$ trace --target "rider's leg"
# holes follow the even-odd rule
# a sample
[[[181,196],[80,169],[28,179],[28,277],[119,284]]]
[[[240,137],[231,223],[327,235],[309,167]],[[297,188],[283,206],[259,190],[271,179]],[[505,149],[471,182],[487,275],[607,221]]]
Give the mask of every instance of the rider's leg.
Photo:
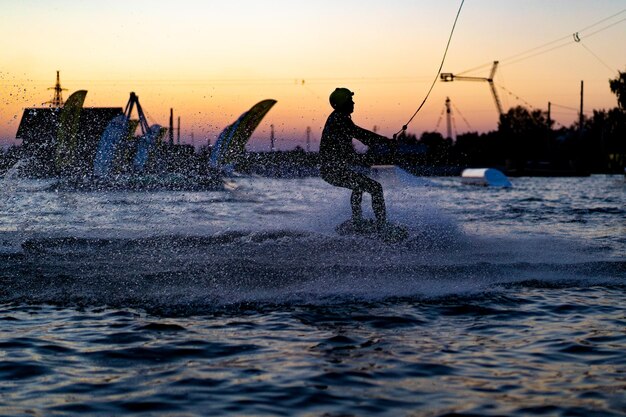
[[[358,222],[363,220],[362,215],[362,206],[361,208],[363,192],[358,189],[353,189],[351,196],[352,220],[354,222]]]
[[[374,186],[371,193],[372,199],[372,207],[378,224],[382,224],[386,223],[386,210],[383,192],[382,186],[376,182],[376,186]]]
[[[352,179],[356,186],[352,193],[353,211],[354,212],[355,193],[357,192],[361,193],[358,200],[360,211],[360,205],[363,191],[370,194],[372,199],[372,207],[378,224],[382,224],[386,223],[386,210],[383,189],[380,183],[364,175],[355,172]]]
[[[372,197],[372,207],[378,223],[382,224],[386,222],[386,211],[382,185],[376,181],[364,175],[348,169],[335,169],[337,170],[321,171],[322,178],[327,182],[333,185],[341,187],[352,189],[351,203],[353,218],[361,219],[362,213],[361,208],[362,196],[363,192],[369,193]]]

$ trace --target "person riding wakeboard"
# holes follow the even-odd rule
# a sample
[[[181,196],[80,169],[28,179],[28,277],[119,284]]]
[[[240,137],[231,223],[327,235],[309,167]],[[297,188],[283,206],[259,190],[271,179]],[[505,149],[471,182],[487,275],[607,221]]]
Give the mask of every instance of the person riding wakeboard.
[[[320,143],[319,157],[320,161],[320,174],[322,179],[331,185],[351,189],[352,224],[356,227],[364,223],[361,206],[363,193],[368,192],[372,198],[372,206],[376,219],[376,224],[379,228],[386,224],[386,210],[382,187],[380,183],[354,170],[353,166],[357,160],[357,154],[352,144],[352,139],[356,139],[368,146],[389,144],[390,139],[360,127],[352,121],[351,116],[354,110],[353,92],[346,88],[337,88],[330,94],[329,101],[334,110],[329,116],[324,127]]]

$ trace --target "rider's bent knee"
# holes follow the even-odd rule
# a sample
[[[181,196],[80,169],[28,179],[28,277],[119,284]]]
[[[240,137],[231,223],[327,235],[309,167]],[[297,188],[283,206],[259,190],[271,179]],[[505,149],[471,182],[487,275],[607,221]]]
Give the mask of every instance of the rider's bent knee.
[[[377,182],[373,182],[375,183],[372,183],[370,188],[372,196],[373,195],[381,195],[382,197],[383,192],[383,188],[381,184]]]

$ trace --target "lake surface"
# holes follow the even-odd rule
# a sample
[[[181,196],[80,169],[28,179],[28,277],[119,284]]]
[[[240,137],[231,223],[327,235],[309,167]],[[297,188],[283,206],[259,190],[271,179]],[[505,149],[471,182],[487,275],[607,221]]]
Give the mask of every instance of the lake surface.
[[[349,217],[349,191],[330,187],[317,178],[297,179],[234,178],[235,190],[214,192],[48,192],[48,182],[0,178],[0,416],[111,415],[189,416],[203,415],[396,416],[510,415],[625,416],[626,412],[626,184],[623,176],[594,176],[586,178],[515,178],[512,190],[462,186],[457,178],[414,178],[392,175],[383,179],[390,220],[408,226],[411,238],[396,245],[362,237],[338,236],[333,228]]]

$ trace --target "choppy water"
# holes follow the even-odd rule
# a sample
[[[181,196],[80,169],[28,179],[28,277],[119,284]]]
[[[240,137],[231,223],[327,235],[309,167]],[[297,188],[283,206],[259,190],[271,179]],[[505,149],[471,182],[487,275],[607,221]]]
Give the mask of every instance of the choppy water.
[[[327,186],[318,179],[282,180],[239,178],[235,192],[48,192],[43,181],[3,180],[0,199],[0,415],[153,415],[157,416],[240,415],[360,416],[365,415],[540,415],[589,416],[626,415],[626,183],[621,176],[564,179],[514,178],[512,190],[463,187],[456,178],[420,179],[385,187],[391,219],[409,226],[411,238],[400,245],[336,235],[333,227],[348,217],[348,192]]]

